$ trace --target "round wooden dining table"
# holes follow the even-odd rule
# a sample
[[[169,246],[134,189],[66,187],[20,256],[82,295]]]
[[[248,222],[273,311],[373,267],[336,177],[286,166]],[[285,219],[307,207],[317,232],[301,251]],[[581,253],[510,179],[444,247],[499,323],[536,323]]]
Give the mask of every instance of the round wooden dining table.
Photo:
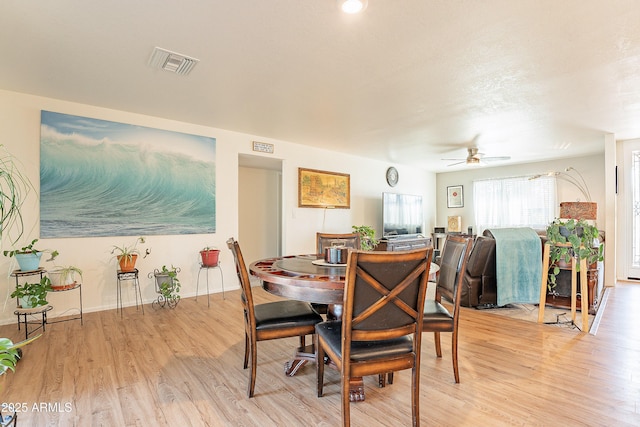
[[[326,263],[321,255],[311,254],[262,259],[251,263],[249,268],[250,273],[261,280],[263,289],[272,294],[291,299],[321,304],[327,304],[329,308],[328,318],[339,318],[342,313],[346,268],[346,264],[332,264]],[[315,361],[315,349],[312,345],[304,348],[298,348],[293,359],[285,363],[285,374],[292,376],[309,361]],[[365,396],[362,378],[352,378],[350,382],[350,401],[363,401]],[[430,272],[430,280],[434,280],[439,269],[437,264],[431,263]]]
[[[346,264],[327,264],[321,256],[310,255],[296,255],[265,259],[254,262],[249,267],[251,274],[261,279],[263,288],[273,294],[291,299],[322,304],[342,304],[343,300]]]
[[[249,266],[250,273],[261,280],[263,288],[270,293],[290,299],[322,304],[339,305],[343,303],[346,264],[330,264],[325,262],[321,256],[313,254],[305,254],[263,259],[254,262]],[[429,280],[435,280],[439,267],[436,263],[431,263],[429,273]]]

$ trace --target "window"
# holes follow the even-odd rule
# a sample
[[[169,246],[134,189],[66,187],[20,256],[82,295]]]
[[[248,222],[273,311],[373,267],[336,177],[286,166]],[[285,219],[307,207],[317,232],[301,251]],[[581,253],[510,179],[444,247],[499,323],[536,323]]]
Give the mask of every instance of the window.
[[[530,177],[517,177],[474,181],[473,186],[474,209],[475,221],[478,233],[488,228],[521,227],[530,227],[536,229],[545,229],[550,222],[554,220],[556,201],[556,178],[551,176],[541,176],[534,179]]]

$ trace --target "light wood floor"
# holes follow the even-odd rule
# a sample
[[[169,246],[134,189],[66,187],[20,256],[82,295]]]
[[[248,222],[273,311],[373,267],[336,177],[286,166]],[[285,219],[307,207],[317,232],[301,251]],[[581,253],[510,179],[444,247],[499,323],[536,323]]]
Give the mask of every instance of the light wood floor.
[[[243,345],[242,317],[238,291],[232,291],[223,300],[220,294],[212,295],[209,309],[204,298],[182,300],[176,309],[154,310],[147,304],[144,316],[132,307],[126,308],[122,321],[115,310],[86,314],[83,327],[76,321],[49,325],[44,335],[28,347],[15,372],[0,378],[2,401],[23,404],[26,411],[19,415],[18,426],[335,426],[340,424],[338,373],[330,369],[325,372],[325,397],[315,397],[315,365],[307,365],[293,378],[283,376],[283,364],[296,344],[296,339],[259,342],[256,394],[251,400],[246,397],[247,371],[242,369]],[[504,425],[585,426],[640,426],[640,285],[622,285],[611,291],[597,335],[506,318],[467,308],[461,313],[460,360],[461,384],[454,384],[451,365],[449,335],[445,336],[442,360],[434,357],[432,334],[424,335],[421,380],[421,425],[444,426],[500,426]],[[365,377],[366,401],[351,404],[353,426],[397,426],[410,424],[410,375],[407,371],[396,373],[394,385],[378,388],[374,377]],[[19,340],[24,336],[15,325],[0,326],[0,335]],[[255,289],[259,303],[273,298],[260,289]]]

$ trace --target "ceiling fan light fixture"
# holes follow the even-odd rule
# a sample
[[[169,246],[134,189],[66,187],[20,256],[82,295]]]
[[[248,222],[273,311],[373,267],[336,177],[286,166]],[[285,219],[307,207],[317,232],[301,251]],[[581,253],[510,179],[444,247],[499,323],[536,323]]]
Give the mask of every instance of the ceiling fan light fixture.
[[[337,0],[338,4],[343,12],[350,14],[355,14],[365,10],[368,4],[368,0]]]
[[[481,153],[477,147],[467,147],[467,153],[468,153],[466,158],[445,158],[441,160],[452,160],[457,162],[447,165],[450,166],[454,166],[458,165],[463,164],[474,167],[481,166],[485,166],[486,162],[495,161],[502,161],[509,160],[511,156],[501,156],[485,157],[484,153]]]

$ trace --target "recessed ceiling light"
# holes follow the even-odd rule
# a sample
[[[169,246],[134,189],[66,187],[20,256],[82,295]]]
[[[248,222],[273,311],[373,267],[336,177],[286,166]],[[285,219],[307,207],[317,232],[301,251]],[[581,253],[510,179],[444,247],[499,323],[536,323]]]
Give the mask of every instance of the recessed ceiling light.
[[[364,10],[367,6],[369,0],[337,0],[340,7],[345,13],[353,14],[358,13]]]

